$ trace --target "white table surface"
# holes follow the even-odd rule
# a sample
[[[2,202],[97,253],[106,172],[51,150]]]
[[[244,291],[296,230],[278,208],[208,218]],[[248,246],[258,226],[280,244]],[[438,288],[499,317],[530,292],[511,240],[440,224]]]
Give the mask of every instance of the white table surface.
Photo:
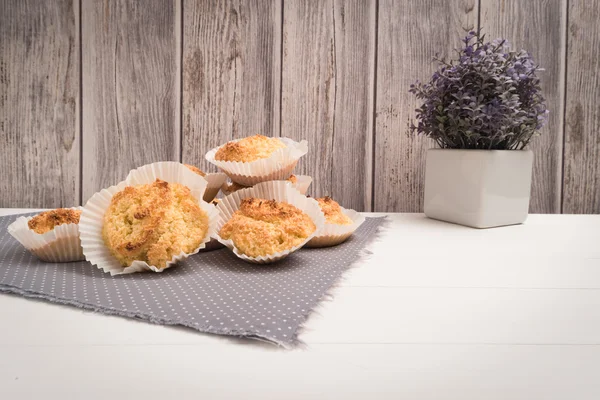
[[[0,399],[40,398],[49,399],[106,399],[110,398],[177,399],[364,399],[528,399],[600,399],[600,216],[532,215],[524,225],[484,230],[476,230],[426,219],[422,214],[390,214],[391,226],[378,242],[371,244],[372,257],[346,273],[332,301],[324,302],[308,321],[300,338],[306,345],[291,351],[258,342],[202,334],[188,329],[160,326],[0,293]],[[0,216],[25,210],[3,209]]]

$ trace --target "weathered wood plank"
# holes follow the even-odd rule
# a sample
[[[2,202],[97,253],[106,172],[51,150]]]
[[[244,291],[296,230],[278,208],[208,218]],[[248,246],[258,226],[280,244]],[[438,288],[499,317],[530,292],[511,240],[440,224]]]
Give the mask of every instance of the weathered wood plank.
[[[281,59],[281,0],[263,1],[241,1],[230,0],[217,2],[184,0],[183,91],[183,162],[199,165],[203,169],[212,169],[203,158],[207,151],[234,138],[243,137],[259,133],[268,136],[279,136],[279,126]]]
[[[179,1],[150,0],[141,2],[134,0],[117,0],[102,2],[90,0],[82,0],[83,104],[83,202],[99,189],[115,184],[126,177],[128,170],[150,162],[180,159],[180,122],[177,117],[179,74],[177,67],[179,25],[175,19]]]
[[[282,92],[282,136],[309,140],[309,152],[299,164],[298,172],[312,176],[314,180],[311,189],[312,196],[330,195],[345,207],[363,211],[371,211],[372,183],[372,146],[376,17],[376,2],[334,0],[317,2],[284,1]]]
[[[600,57],[598,51],[600,47],[600,1],[576,0],[569,0],[567,50],[565,149],[564,153],[563,213],[600,213],[600,74]]]
[[[53,207],[77,205],[79,201],[80,166],[79,117],[79,39],[78,30],[79,12],[77,0],[63,0],[50,2],[10,0],[0,2],[0,149],[0,207]]]
[[[437,54],[442,57],[451,55],[452,49],[458,47],[467,30],[477,27],[477,0],[453,1],[438,0],[416,1],[403,1],[381,0],[379,6],[377,75],[375,152],[374,211],[417,212],[422,211],[426,149],[434,147],[432,140],[407,135],[407,120],[414,117],[414,110],[418,104],[413,95],[408,92],[410,84],[417,80],[428,80],[435,67],[431,60]]]
[[[561,213],[563,127],[564,98],[563,94],[564,82],[564,39],[566,0],[527,1],[507,0],[500,2],[493,0],[481,0],[481,26],[489,39],[500,37],[508,40],[514,49],[524,49],[530,52],[536,61],[544,70],[539,73],[544,94],[550,111],[548,123],[542,130],[539,137],[535,138],[529,147],[534,153],[534,165],[530,206],[530,213]]]

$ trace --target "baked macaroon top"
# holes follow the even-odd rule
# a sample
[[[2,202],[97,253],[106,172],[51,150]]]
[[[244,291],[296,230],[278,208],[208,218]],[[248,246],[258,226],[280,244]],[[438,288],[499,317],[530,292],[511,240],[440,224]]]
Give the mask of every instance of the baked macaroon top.
[[[352,219],[345,215],[339,204],[328,196],[320,198],[317,198],[319,205],[325,216],[326,223],[332,224],[345,225],[349,225],[353,223]]]
[[[200,206],[188,187],[177,183],[170,183],[157,179],[154,183],[127,187],[113,196],[104,216],[102,234],[105,245],[123,266],[129,266],[136,260],[143,261],[160,269],[164,268],[171,259],[182,252],[190,253],[200,246],[208,231],[209,225],[208,215]]]
[[[205,173],[201,170],[195,166],[188,164],[184,164],[188,169],[197,174],[204,177],[205,175],[206,177],[206,173]]]
[[[43,212],[37,215],[28,221],[28,228],[39,234],[43,234],[52,230],[58,225],[74,223],[72,224],[78,224],[80,219],[81,211],[76,209],[64,208],[60,208]]]
[[[273,152],[287,146],[278,138],[272,137],[272,138],[261,135],[255,135],[240,140],[236,142],[229,142],[222,146],[215,154],[215,160],[221,161],[240,162],[249,162],[270,157]]]
[[[220,230],[219,235],[226,240],[231,240],[240,252],[251,257],[264,256],[291,249],[304,241],[317,229],[309,215],[289,203],[257,198],[247,198],[242,200],[239,208]]]

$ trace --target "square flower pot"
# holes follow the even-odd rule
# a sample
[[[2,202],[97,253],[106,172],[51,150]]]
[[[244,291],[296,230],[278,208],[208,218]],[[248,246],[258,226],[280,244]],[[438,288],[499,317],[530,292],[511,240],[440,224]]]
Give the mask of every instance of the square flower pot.
[[[424,210],[426,217],[477,228],[486,228],[523,223],[527,218],[529,206],[533,160],[533,153],[528,150],[473,150],[429,149],[427,155],[426,165]]]

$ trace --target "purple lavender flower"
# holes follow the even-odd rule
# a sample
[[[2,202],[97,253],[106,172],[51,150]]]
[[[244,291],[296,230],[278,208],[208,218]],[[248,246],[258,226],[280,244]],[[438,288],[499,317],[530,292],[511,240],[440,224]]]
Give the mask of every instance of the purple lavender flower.
[[[443,148],[488,149],[523,149],[546,122],[548,112],[536,72],[540,70],[526,51],[511,51],[507,40],[497,39],[491,42],[484,42],[484,35],[471,30],[463,40],[464,47],[458,50],[458,58],[449,62],[438,60],[440,66],[428,83],[417,82],[410,86],[410,92],[424,102],[416,111],[416,121],[409,124],[410,133],[422,134],[433,139]]]

